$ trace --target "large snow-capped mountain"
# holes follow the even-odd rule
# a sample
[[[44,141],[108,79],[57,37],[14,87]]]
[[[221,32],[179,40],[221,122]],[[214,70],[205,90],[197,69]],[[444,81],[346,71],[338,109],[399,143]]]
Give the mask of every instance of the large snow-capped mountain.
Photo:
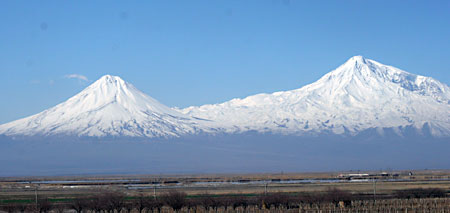
[[[384,65],[361,56],[355,56],[336,69],[325,75],[317,81],[298,89],[267,94],[259,94],[218,104],[188,107],[184,109],[170,108],[143,93],[130,84],[115,76],[105,75],[85,89],[65,102],[35,115],[8,123],[0,126],[0,135],[13,136],[88,136],[101,137],[108,136],[119,137],[123,136],[136,137],[174,137],[204,133],[242,133],[250,131],[291,135],[314,135],[319,136],[323,134],[354,135],[367,131],[375,131],[379,134],[383,134],[387,131],[395,131],[399,136],[412,129],[419,134],[430,134],[436,137],[450,137],[450,87],[432,78],[411,74],[391,66]]]
[[[24,136],[94,136],[98,137],[107,136],[154,137],[165,137],[178,136],[186,134],[191,134],[202,128],[200,122],[205,122],[193,119],[160,103],[156,100],[138,90],[132,85],[124,81],[119,77],[109,75],[105,75],[82,91],[66,101],[54,107],[37,114],[5,124],[0,125],[0,133],[9,136],[23,135]]]
[[[179,110],[189,116],[212,120],[218,123],[228,132],[243,132],[247,131],[270,132],[300,135],[317,135],[324,133],[354,135],[367,130],[375,130],[382,135],[386,129],[392,130],[401,136],[404,129],[413,129],[420,134],[425,128],[434,136],[450,136],[450,87],[432,78],[411,74],[394,67],[385,65],[361,56],[354,56],[335,70],[325,75],[317,81],[298,89],[268,94],[259,94],[240,99],[234,99],[224,103],[190,107]]]

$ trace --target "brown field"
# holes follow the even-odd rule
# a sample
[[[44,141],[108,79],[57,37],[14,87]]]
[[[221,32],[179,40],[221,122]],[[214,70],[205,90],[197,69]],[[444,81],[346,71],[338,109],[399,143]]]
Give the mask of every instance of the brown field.
[[[296,204],[296,210],[279,207],[276,212],[305,212],[319,210],[326,210],[332,212],[342,211],[346,209],[351,212],[356,211],[369,211],[366,207],[370,206],[371,210],[386,211],[390,210],[413,211],[422,206],[426,209],[433,209],[443,212],[449,212],[450,202],[448,195],[450,191],[450,170],[425,170],[423,171],[413,171],[411,176],[408,171],[390,171],[386,177],[374,176],[380,172],[361,172],[303,173],[255,174],[215,174],[193,175],[133,175],[99,176],[30,177],[8,177],[0,178],[0,207],[14,203],[27,203],[31,206],[36,199],[46,198],[57,204],[72,202],[73,199],[96,196],[107,193],[119,193],[132,200],[139,196],[150,197],[162,197],[173,191],[182,192],[190,199],[194,199],[199,196],[225,197],[236,196],[245,196],[251,198],[261,196],[265,194],[286,194],[293,197],[314,193],[325,193],[333,189],[341,190],[357,196],[357,200],[352,200],[352,206],[340,207],[334,203]],[[441,189],[447,193],[447,198],[394,199],[393,195],[399,190],[407,189]],[[354,173],[375,175],[370,177],[358,178],[351,180],[342,180],[337,177],[341,174],[354,174]],[[270,211],[268,207],[254,206],[245,210],[252,212]],[[167,212],[171,212],[171,208],[166,206],[162,209]],[[229,212],[224,207],[220,212]],[[194,212],[206,212],[205,208],[203,211],[198,210]],[[184,209],[184,212],[192,210]]]
[[[424,171],[412,171],[413,175],[409,176],[407,171],[396,171],[390,173],[400,175],[394,178],[399,181],[386,181],[381,178],[377,179],[375,185],[372,180],[361,182],[357,181],[351,182],[339,182],[333,183],[327,182],[323,183],[319,182],[309,183],[278,183],[277,180],[306,180],[335,179],[339,174],[346,173],[377,173],[375,172],[344,172],[322,173],[298,173],[276,174],[216,174],[194,175],[128,175],[106,176],[79,176],[45,177],[10,177],[0,178],[0,200],[17,196],[20,197],[35,195],[35,191],[42,195],[59,197],[72,196],[77,194],[96,193],[99,191],[120,191],[130,195],[139,194],[158,194],[167,192],[175,188],[191,195],[208,193],[209,194],[247,194],[269,192],[299,192],[324,191],[329,188],[333,187],[358,193],[365,193],[372,194],[375,186],[376,194],[388,194],[395,190],[418,188],[441,188],[446,190],[450,190],[450,170],[426,170]],[[191,184],[195,182],[234,182],[238,182],[243,184],[199,185]],[[30,183],[26,183],[34,181],[82,181],[84,182]],[[141,187],[140,189],[128,188],[130,185]],[[245,184],[252,181],[261,181],[253,184]],[[275,180],[266,184],[262,181],[269,181]],[[153,183],[159,184],[156,187]]]

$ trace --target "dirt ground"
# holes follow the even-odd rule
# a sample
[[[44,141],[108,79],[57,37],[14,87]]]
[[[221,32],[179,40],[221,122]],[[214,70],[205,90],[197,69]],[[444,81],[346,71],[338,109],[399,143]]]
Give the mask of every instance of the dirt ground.
[[[37,196],[60,199],[83,196],[110,191],[118,191],[123,192],[130,196],[144,194],[149,196],[161,194],[171,190],[183,191],[189,195],[208,194],[255,194],[267,192],[287,192],[298,193],[312,191],[325,191],[333,187],[361,194],[389,194],[396,190],[416,188],[439,188],[450,191],[450,170],[425,170],[423,171],[389,171],[387,177],[376,176],[380,171],[360,171],[317,173],[242,174],[212,174],[190,175],[126,175],[104,176],[71,176],[49,177],[8,177],[0,178],[0,200],[10,200],[33,199]],[[358,178],[351,180],[344,180],[338,177],[342,174],[370,174],[370,178]]]

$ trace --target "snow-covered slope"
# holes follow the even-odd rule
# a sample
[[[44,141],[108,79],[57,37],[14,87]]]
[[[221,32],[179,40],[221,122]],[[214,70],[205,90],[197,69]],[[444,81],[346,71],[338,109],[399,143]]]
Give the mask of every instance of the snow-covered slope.
[[[54,107],[32,116],[11,122],[6,124],[0,125],[0,134],[11,136],[19,135],[30,136],[51,136],[55,135],[86,136],[99,136],[164,137],[177,136],[194,133],[201,125],[197,120],[193,119],[162,104],[138,90],[132,85],[115,76],[105,75],[88,87],[68,100]]]
[[[240,133],[248,131],[266,132],[297,135],[317,135],[328,134],[355,135],[368,130],[375,130],[380,134],[384,134],[386,130],[392,130],[401,135],[407,130],[413,129],[420,134],[425,130],[437,137],[450,137],[450,87],[432,78],[411,74],[391,66],[384,65],[372,60],[366,59],[361,56],[355,56],[333,71],[325,75],[317,81],[299,89],[269,94],[258,94],[242,99],[234,99],[225,103],[178,109],[171,109],[143,93],[130,84],[117,77],[108,75],[104,76],[82,91],[65,102],[35,115],[5,124],[0,125],[0,135],[15,136],[92,136],[168,137],[202,133]]]
[[[229,132],[243,132],[251,130],[262,132],[273,132],[287,134],[306,135],[317,135],[321,133],[328,133],[354,135],[366,130],[376,129],[381,135],[386,128],[391,129],[401,135],[402,129],[412,127],[420,133],[426,126],[433,136],[450,136],[450,87],[432,78],[411,74],[391,66],[384,65],[375,61],[367,59],[361,56],[355,56],[333,71],[325,75],[317,81],[299,89],[269,94],[259,94],[240,99],[234,99],[225,103],[190,107],[180,110],[187,115],[216,121]]]

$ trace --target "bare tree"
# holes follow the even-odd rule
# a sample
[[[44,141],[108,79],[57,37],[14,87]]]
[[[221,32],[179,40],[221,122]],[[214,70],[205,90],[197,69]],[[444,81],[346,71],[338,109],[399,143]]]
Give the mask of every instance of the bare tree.
[[[103,210],[107,208],[106,207],[105,201],[101,195],[91,196],[87,201],[87,208],[91,210],[92,212],[99,213]]]
[[[147,203],[148,203],[150,199],[146,197],[142,194],[138,194],[140,195],[135,199],[133,201],[133,205],[139,213],[142,213],[147,207]]]
[[[51,211],[52,206],[51,202],[46,198],[41,199],[37,200],[36,211],[40,213],[47,213],[50,209]]]
[[[269,209],[270,207],[271,206],[267,204],[267,195],[263,194],[257,197],[255,201],[257,202],[253,203],[255,205],[261,210],[265,208]]]
[[[210,196],[206,194],[207,195],[203,195],[203,196],[198,198],[199,204],[200,204],[204,207],[207,212],[211,209],[214,204],[212,203],[214,203],[214,199]]]
[[[176,212],[177,212],[183,208],[186,204],[186,193],[177,191],[172,191],[162,196],[162,199],[165,204],[169,206]]]
[[[218,208],[222,205],[220,198],[213,196],[208,197],[210,198],[210,207],[215,211],[213,212],[217,212]]]
[[[19,203],[18,205],[17,203],[17,208],[20,213],[25,213],[29,208],[30,210],[30,206],[24,203]]]
[[[120,193],[109,192],[104,194],[102,199],[105,204],[106,210],[110,211],[108,212],[113,212],[115,211],[120,212],[124,206],[124,201],[125,197],[124,194]]]
[[[32,207],[24,203],[8,203],[1,206],[0,205],[0,210],[8,213],[17,212],[23,213],[27,211],[33,211],[35,210],[35,206],[32,206]]]
[[[245,210],[249,204],[247,198],[242,196],[237,196],[239,197],[231,197],[232,203],[232,207],[235,212],[237,208],[240,207],[244,208],[244,212]]]
[[[125,202],[123,205],[123,209],[125,209],[127,213],[133,212],[132,211],[135,207],[133,202]]]
[[[335,187],[333,188],[329,188],[325,195],[325,201],[331,202],[338,206],[340,201],[344,202],[346,204],[351,203],[352,198],[352,194],[347,191],[341,190]]]
[[[227,212],[228,208],[228,207],[232,206],[234,200],[230,197],[226,196],[227,197],[222,197],[220,200],[220,206],[223,206],[224,207],[224,211]]]
[[[84,198],[75,198],[70,204],[70,208],[74,210],[76,211],[74,212],[80,213],[85,209],[89,207],[89,200]]]
[[[164,204],[162,201],[163,200],[157,199],[148,199],[145,203],[146,208],[153,211],[156,209],[158,213],[160,213],[162,208]]]
[[[52,206],[54,207],[52,208],[53,212],[58,213],[63,213],[67,210],[67,206],[64,204],[57,204]]]
[[[323,196],[316,193],[303,193],[298,197],[298,201],[301,203],[308,204],[310,206],[314,205],[312,204],[317,204],[322,202],[324,201],[324,197]]]
[[[281,208],[279,207],[283,206],[287,207],[289,204],[289,197],[287,194],[283,193],[271,193],[263,197],[264,202],[267,208],[269,208],[273,207],[276,209]]]
[[[197,212],[197,207],[199,204],[199,200],[194,198],[190,198],[192,199],[187,199],[186,201],[186,205],[188,209],[188,211],[189,213],[191,209],[194,209],[194,212]]]
[[[1,206],[0,210],[1,210],[8,213],[13,213],[18,211],[18,206],[16,204],[12,203],[9,203],[3,206]]]
[[[250,199],[250,197],[246,200],[247,202],[247,206],[244,207],[244,212],[245,210],[248,206],[257,206],[259,208],[261,207],[261,203],[258,201],[261,201],[257,198],[259,197],[251,197]]]
[[[228,206],[232,205],[232,201],[230,198],[226,197],[218,197],[213,195],[205,194],[198,199],[199,204],[201,204],[208,212],[211,208],[216,212],[217,212],[219,208],[223,206],[225,208],[225,212],[227,210]]]

